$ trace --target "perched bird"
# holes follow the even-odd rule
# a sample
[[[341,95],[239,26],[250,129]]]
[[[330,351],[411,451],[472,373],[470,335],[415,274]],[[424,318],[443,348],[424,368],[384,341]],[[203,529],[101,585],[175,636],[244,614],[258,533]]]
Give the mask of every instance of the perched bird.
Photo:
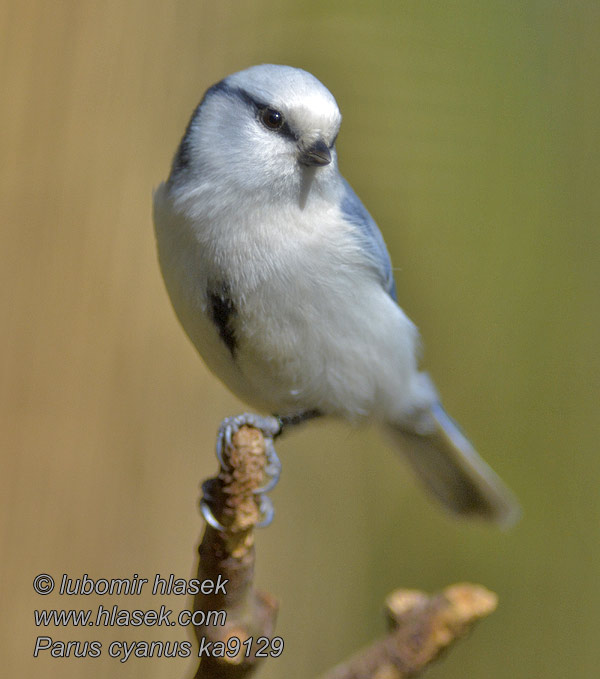
[[[287,424],[319,415],[334,415],[353,421],[367,419],[381,424],[390,432],[424,484],[453,514],[477,516],[506,525],[516,517],[516,502],[441,406],[437,391],[426,373],[417,370],[418,330],[398,305],[390,258],[379,229],[338,168],[335,144],[342,118],[335,99],[321,82],[304,70],[280,65],[258,65],[234,74],[210,87],[194,112],[174,158],[170,176],[154,193],[154,221],[161,269],[175,312],[189,337],[212,372],[238,397],[261,412],[276,414]]]

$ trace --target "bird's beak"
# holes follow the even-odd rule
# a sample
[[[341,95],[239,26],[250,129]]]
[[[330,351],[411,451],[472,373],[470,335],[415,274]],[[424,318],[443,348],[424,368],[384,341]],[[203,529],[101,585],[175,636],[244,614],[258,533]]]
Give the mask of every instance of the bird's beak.
[[[330,163],[332,159],[330,150],[326,143],[321,139],[319,139],[308,146],[300,145],[298,160],[301,164],[308,166],[324,166]]]

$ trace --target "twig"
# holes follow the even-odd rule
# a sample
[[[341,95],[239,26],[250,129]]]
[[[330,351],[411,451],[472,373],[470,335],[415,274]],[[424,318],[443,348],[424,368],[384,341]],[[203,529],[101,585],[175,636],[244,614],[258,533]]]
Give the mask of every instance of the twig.
[[[418,674],[456,640],[467,633],[474,623],[493,612],[497,604],[496,595],[481,586],[468,584],[458,584],[446,588],[442,593],[431,596],[419,591],[409,590],[398,590],[387,598],[387,611],[392,631],[388,636],[372,645],[324,675],[321,679],[401,679]]]
[[[243,425],[233,437],[232,448],[223,451],[223,456],[230,469],[221,468],[218,476],[210,481],[211,508],[214,516],[226,530],[222,531],[207,525],[198,551],[200,557],[197,578],[202,581],[228,581],[225,586],[226,596],[219,592],[207,595],[198,594],[194,602],[194,610],[206,612],[224,609],[227,623],[223,626],[208,624],[195,626],[195,634],[201,646],[210,650],[202,658],[194,679],[237,679],[248,676],[253,672],[259,659],[254,654],[255,647],[249,655],[243,643],[251,638],[272,637],[278,604],[270,594],[255,591],[253,587],[255,554],[254,545],[254,528],[261,519],[259,501],[253,492],[264,483],[265,445],[263,434],[257,429]],[[229,649],[235,649],[230,640],[239,641],[239,652],[232,657],[227,653],[215,658],[215,643],[230,643]]]
[[[201,649],[209,649],[200,655],[200,663],[194,679],[242,679],[255,671],[258,661],[252,641],[260,637],[272,638],[278,605],[272,595],[256,591],[253,586],[255,552],[254,547],[254,528],[261,522],[260,500],[253,491],[263,486],[266,460],[264,436],[259,430],[250,426],[242,426],[232,439],[231,448],[222,451],[223,464],[217,477],[204,484],[205,499],[210,497],[210,507],[218,528],[207,525],[199,549],[198,580],[226,584],[212,592],[195,596],[194,611],[206,616],[206,623],[194,627]],[[400,679],[418,674],[456,640],[466,634],[477,621],[493,612],[497,603],[496,595],[479,585],[459,584],[447,588],[441,593],[431,596],[416,590],[397,590],[386,601],[388,618],[391,630],[389,634],[325,674],[321,679]],[[226,611],[225,625],[216,625],[208,613],[220,610]],[[230,652],[214,653],[218,643]]]

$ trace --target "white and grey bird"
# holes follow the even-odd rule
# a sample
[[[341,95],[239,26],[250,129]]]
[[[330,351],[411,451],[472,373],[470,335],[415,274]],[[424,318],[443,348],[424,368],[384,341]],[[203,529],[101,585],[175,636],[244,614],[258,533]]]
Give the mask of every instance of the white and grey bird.
[[[335,144],[342,118],[335,99],[322,83],[306,71],[282,65],[258,65],[231,75],[209,89],[195,110],[175,156],[168,180],[159,186],[154,195],[154,220],[161,269],[175,312],[208,367],[238,397],[261,412],[276,414],[285,422],[301,421],[317,414],[338,416],[353,421],[368,419],[386,427],[425,485],[450,511],[509,524],[517,515],[517,506],[510,493],[442,408],[437,392],[427,374],[418,370],[418,330],[398,305],[389,254],[377,226],[338,168]]]

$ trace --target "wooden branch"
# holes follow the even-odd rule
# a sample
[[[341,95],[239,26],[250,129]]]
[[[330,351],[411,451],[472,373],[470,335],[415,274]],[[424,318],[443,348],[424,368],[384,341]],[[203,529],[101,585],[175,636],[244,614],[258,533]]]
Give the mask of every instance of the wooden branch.
[[[459,584],[448,587],[440,594],[430,596],[420,591],[408,590],[397,590],[387,598],[387,612],[392,631],[388,636],[372,645],[324,675],[322,679],[401,679],[414,676],[419,673],[455,641],[466,634],[475,622],[493,612],[497,604],[496,595],[481,586],[468,584]]]
[[[278,605],[272,595],[256,591],[253,586],[255,552],[254,547],[254,529],[261,520],[260,501],[253,491],[263,486],[266,457],[264,436],[257,428],[243,425],[232,438],[231,448],[222,451],[223,464],[217,477],[206,482],[203,488],[217,526],[207,525],[199,549],[198,581],[227,583],[206,594],[197,594],[193,610],[202,618],[215,611],[226,611],[225,625],[216,625],[214,618],[207,617],[205,624],[194,626],[200,649],[209,649],[209,653],[202,653],[195,679],[242,679],[254,672],[261,658],[256,658],[256,638],[261,637],[272,639]],[[479,585],[459,584],[447,588],[441,593],[431,596],[416,590],[398,590],[387,598],[387,613],[391,631],[388,635],[325,674],[321,679],[400,679],[418,674],[456,640],[466,634],[477,621],[494,611],[497,603],[496,595]],[[218,644],[230,653],[215,653]]]
[[[197,578],[214,582],[227,580],[225,596],[220,592],[196,596],[193,610],[206,612],[220,610],[226,611],[226,623],[223,627],[210,624],[195,626],[195,633],[200,645],[211,650],[202,657],[194,679],[237,679],[248,676],[253,672],[259,659],[255,654],[256,647],[252,645],[250,654],[246,657],[246,648],[242,643],[251,638],[272,637],[278,604],[270,594],[255,591],[253,587],[255,554],[254,545],[254,528],[261,519],[259,501],[252,492],[264,483],[265,443],[262,433],[257,429],[244,425],[233,437],[231,449],[223,451],[223,457],[229,468],[222,467],[217,477],[208,481],[213,515],[225,530],[219,530],[207,525],[198,551],[200,557]],[[226,645],[231,639],[240,641],[240,652],[232,658],[226,653],[221,657],[215,657],[215,643],[221,642]]]

